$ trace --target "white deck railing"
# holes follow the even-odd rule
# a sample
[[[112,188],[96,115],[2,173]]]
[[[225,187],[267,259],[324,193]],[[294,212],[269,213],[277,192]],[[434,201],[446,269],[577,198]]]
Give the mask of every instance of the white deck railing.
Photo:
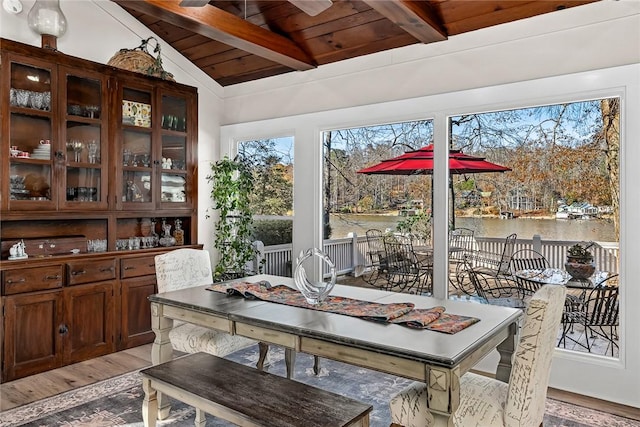
[[[323,250],[330,256],[336,266],[337,273],[340,275],[352,273],[357,266],[367,265],[367,244],[365,236],[357,236],[354,232],[353,237],[325,241]],[[563,268],[568,247],[579,242],[570,241],[542,240],[540,236],[534,236],[533,239],[516,239],[515,250],[530,248],[542,253],[547,259],[553,268]],[[263,255],[265,262],[262,268],[262,273],[284,276],[292,276],[292,244],[283,244],[264,247]],[[597,270],[618,273],[618,254],[619,248],[617,242],[596,242],[592,249]],[[501,253],[505,238],[490,238],[478,237],[476,241],[480,250]]]

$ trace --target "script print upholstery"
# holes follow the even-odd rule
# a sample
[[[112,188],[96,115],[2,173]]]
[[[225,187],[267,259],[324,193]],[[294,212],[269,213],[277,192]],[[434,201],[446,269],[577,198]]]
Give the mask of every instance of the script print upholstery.
[[[528,305],[518,344],[512,362],[512,368],[508,385],[494,379],[471,373],[463,375],[460,382],[460,405],[453,417],[454,425],[461,427],[537,427],[541,425],[544,414],[544,408],[555,339],[559,326],[567,288],[557,285],[545,285],[536,292]],[[427,389],[425,383],[415,382],[393,397],[390,403],[392,422],[407,427],[424,427],[433,425],[433,419],[428,409]]]
[[[209,251],[186,248],[182,248],[155,257],[155,267],[159,294],[161,293],[192,287],[212,284],[213,279]],[[174,320],[174,326],[169,335],[173,348],[176,350],[188,353],[204,352],[218,356],[224,356],[255,343],[255,341],[243,337],[209,329],[201,326]],[[205,290],[201,292],[209,292]]]

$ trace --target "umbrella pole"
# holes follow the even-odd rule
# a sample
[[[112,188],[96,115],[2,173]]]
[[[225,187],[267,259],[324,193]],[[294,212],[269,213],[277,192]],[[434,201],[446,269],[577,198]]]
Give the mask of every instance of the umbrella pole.
[[[450,186],[451,198],[451,222],[450,220],[451,225],[451,229],[454,230],[455,228],[455,201],[454,188],[452,178],[450,174],[449,182]]]

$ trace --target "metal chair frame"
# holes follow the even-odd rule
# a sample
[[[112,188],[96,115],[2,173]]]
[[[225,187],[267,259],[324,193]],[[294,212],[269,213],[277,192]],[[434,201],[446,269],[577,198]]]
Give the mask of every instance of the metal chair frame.
[[[613,278],[617,280],[618,274],[609,277],[589,291],[582,302],[575,299],[566,301],[562,320],[563,332],[558,344],[566,348],[566,338],[585,348],[590,352],[593,345],[593,341],[598,335],[611,343],[611,356],[614,356],[614,347],[619,348],[617,329],[619,325],[619,287],[615,284],[608,284]],[[573,331],[574,324],[584,326],[585,344],[569,336]]]
[[[502,280],[498,280],[495,276],[486,273],[479,269],[473,268],[468,259],[464,262],[465,266],[461,273],[465,275],[468,282],[473,288],[475,295],[480,298],[482,302],[489,304],[518,308],[526,308],[526,303],[522,297],[522,293],[514,281],[506,277]]]
[[[367,266],[368,274],[362,275],[365,282],[374,287],[385,288],[387,287],[387,258],[384,243],[384,234],[381,230],[375,229],[368,229],[365,234],[367,243],[367,256],[369,263]]]
[[[469,273],[465,270],[472,268],[477,273],[481,273],[483,276],[492,277],[496,282],[505,281],[508,288],[512,286],[511,279],[511,274],[509,268],[511,258],[514,252],[515,243],[517,235],[514,233],[506,237],[502,247],[502,251],[498,253],[483,251],[474,251],[465,255],[465,262],[459,263],[456,269],[456,283],[455,287],[459,290],[469,295],[475,294],[476,290],[472,283],[469,282]]]
[[[531,249],[522,249],[513,253],[510,262],[510,273],[514,276],[516,284],[520,290],[522,299],[532,296],[543,284],[542,282],[533,280],[528,280],[524,278],[516,276],[515,273],[522,270],[543,270],[550,267],[550,264],[546,258],[540,253]]]
[[[387,290],[418,294],[431,293],[431,279],[433,266],[432,257],[420,259],[416,256],[411,240],[400,239],[393,236],[387,236],[384,240],[385,249],[387,260]]]

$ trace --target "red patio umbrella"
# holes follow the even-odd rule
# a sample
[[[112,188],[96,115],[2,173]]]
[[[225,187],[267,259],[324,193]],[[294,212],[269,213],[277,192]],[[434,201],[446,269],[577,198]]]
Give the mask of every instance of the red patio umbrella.
[[[408,151],[401,155],[390,159],[384,160],[379,163],[369,167],[359,170],[358,173],[369,174],[394,175],[402,175],[433,174],[433,144],[430,144],[417,150]],[[459,150],[449,149],[449,168],[450,174],[483,173],[502,172],[509,171],[512,169],[488,161],[483,157],[479,157],[466,154]],[[450,184],[453,206],[454,195],[453,184],[450,179]],[[455,216],[452,214],[452,221],[455,228]]]

